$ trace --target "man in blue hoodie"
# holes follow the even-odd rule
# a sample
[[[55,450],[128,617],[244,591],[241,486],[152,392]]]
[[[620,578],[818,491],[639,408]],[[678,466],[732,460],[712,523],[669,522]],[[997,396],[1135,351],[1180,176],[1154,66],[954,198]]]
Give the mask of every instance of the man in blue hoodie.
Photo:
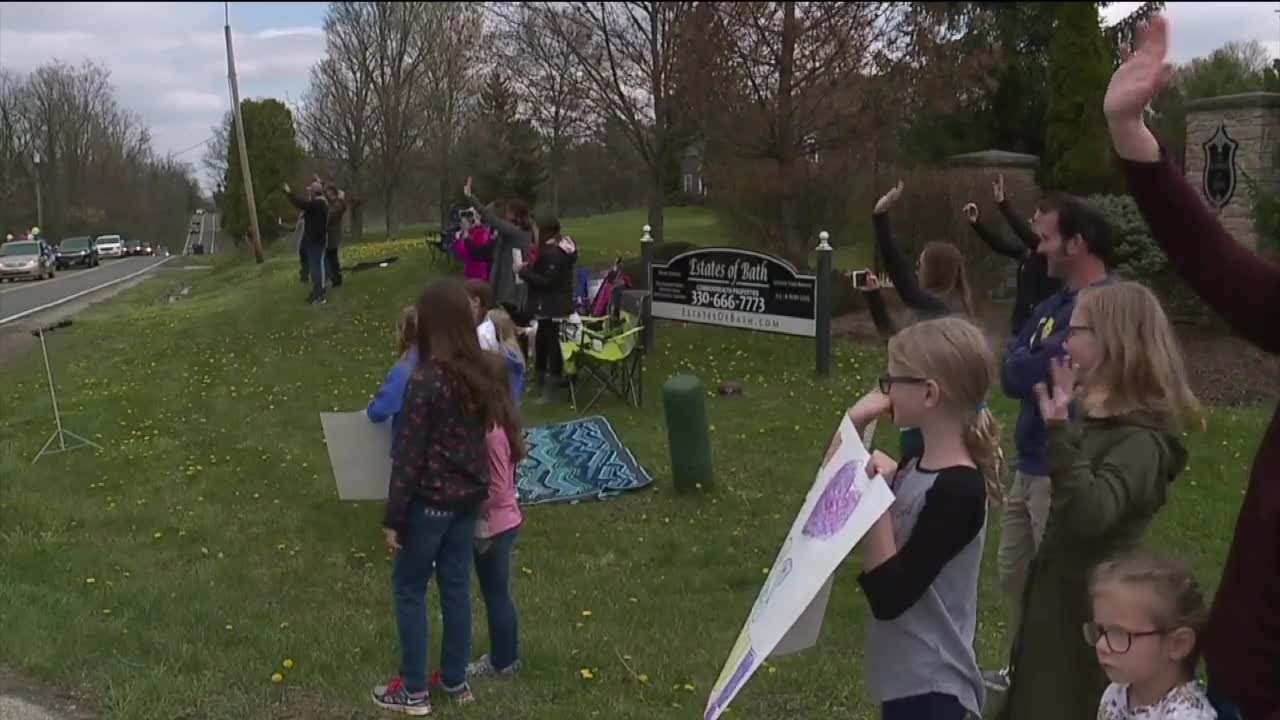
[[[1048,381],[1050,360],[1064,354],[1063,344],[1079,290],[1112,282],[1106,265],[1113,246],[1113,233],[1104,215],[1078,197],[1055,192],[1042,200],[1032,224],[1039,238],[1036,252],[1045,258],[1049,277],[1062,281],[1063,287],[1037,306],[1008,344],[1001,371],[1001,381],[1005,394],[1022,402],[1014,433],[1018,455],[1017,469],[1001,516],[1002,529],[997,563],[1009,614],[1009,637],[1016,637],[1021,619],[1022,598],[1030,563],[1035,556],[1044,533],[1050,506],[1050,482],[1045,458],[1046,430],[1033,390],[1036,383]],[[986,687],[999,692],[1008,689],[1007,669],[984,674]]]

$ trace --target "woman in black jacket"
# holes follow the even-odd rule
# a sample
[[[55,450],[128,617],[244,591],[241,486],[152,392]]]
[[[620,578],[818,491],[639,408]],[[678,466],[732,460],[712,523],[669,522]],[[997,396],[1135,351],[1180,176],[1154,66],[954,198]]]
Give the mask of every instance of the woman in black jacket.
[[[516,272],[529,286],[528,307],[538,320],[535,338],[535,384],[541,387],[543,401],[552,400],[563,381],[563,358],[560,347],[560,321],[573,314],[574,269],[577,257],[576,245],[570,237],[562,234],[559,219],[547,218],[540,222],[538,236],[541,240],[533,264],[520,266]]]

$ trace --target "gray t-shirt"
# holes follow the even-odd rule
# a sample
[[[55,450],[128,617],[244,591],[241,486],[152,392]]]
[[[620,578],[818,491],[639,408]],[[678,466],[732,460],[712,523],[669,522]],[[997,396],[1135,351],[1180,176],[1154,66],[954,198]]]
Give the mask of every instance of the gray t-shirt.
[[[898,553],[888,561],[859,578],[871,606],[864,635],[866,683],[873,697],[880,703],[930,693],[954,695],[969,712],[980,715],[984,692],[974,650],[978,584],[985,537],[986,501],[982,473],[971,467],[952,467],[937,471],[923,470],[914,458],[901,468],[893,480],[895,499],[890,509]]]

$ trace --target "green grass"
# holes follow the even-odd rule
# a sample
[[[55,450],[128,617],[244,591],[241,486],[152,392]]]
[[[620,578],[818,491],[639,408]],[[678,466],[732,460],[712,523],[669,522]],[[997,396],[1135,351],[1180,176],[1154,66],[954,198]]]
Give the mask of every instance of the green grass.
[[[87,689],[105,718],[373,718],[367,688],[395,673],[398,653],[389,592],[389,559],[381,546],[380,505],[337,501],[316,413],[363,407],[393,360],[392,322],[433,272],[419,241],[346,247],[344,263],[396,253],[403,259],[388,269],[353,276],[324,309],[305,306],[292,252],[281,252],[262,266],[220,257],[210,273],[165,274],[85,313],[72,332],[49,337],[67,427],[107,447],[30,461],[53,427],[38,354],[6,367],[0,397],[0,660],[37,678]],[[526,672],[514,683],[478,683],[475,709],[440,708],[443,716],[645,720],[697,717],[800,504],[840,415],[880,370],[879,351],[837,342],[831,379],[812,377],[812,341],[664,322],[646,366],[645,408],[603,407],[619,434],[656,479],[654,489],[607,502],[529,508],[513,565]],[[772,661],[747,684],[730,718],[869,718],[874,711],[862,688],[860,634],[865,608],[853,564],[839,573],[820,644],[803,654]],[[1216,581],[1265,412],[1250,409],[1210,412],[1210,432],[1188,436],[1192,462],[1154,528],[1154,543],[1188,558],[1211,587]],[[726,378],[745,382],[744,397],[707,397],[718,486],[704,497],[673,494],[658,385],[676,372],[696,372],[712,388]],[[1004,659],[1004,611],[994,572],[998,523],[992,515],[981,587],[978,655],[988,667]],[[639,214],[582,221],[571,230],[598,250],[635,241]],[[570,410],[525,406],[530,425],[570,417]],[[476,654],[487,646],[482,603],[476,598]],[[694,213],[680,232],[715,237]],[[269,680],[287,656],[297,663],[279,686]],[[992,402],[1009,429],[1014,405],[999,397]],[[191,296],[171,305],[165,298],[179,284],[192,286]]]

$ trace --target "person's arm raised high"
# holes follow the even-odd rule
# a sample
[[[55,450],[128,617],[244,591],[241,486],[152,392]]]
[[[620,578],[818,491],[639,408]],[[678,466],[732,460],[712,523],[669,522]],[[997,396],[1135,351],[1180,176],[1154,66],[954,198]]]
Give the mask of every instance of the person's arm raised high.
[[[940,298],[927,291],[920,288],[911,264],[895,242],[888,216],[889,209],[899,198],[905,186],[900,180],[897,185],[878,200],[873,211],[873,220],[878,246],[887,271],[904,304],[911,308],[929,313],[946,314],[949,309],[946,303]]]

